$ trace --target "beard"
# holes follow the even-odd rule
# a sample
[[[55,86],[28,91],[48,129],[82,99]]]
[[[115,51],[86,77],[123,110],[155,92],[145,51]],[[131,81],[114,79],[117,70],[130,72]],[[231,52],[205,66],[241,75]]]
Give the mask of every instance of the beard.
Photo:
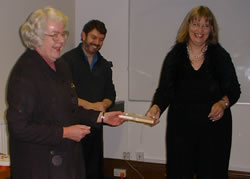
[[[93,55],[94,54],[100,50],[100,45],[93,43],[89,43],[85,41],[83,41],[84,46],[83,46],[86,52]]]

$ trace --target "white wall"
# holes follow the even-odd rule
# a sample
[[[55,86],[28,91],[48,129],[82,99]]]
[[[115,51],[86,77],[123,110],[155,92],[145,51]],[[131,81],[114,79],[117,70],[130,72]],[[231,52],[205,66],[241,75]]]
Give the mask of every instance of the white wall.
[[[139,0],[130,0],[130,24],[129,28],[130,33],[129,44],[129,99],[136,100],[148,101],[152,99],[153,94],[159,78],[161,66],[166,53],[174,44],[177,32],[184,17],[191,9],[200,4],[210,7],[216,17],[219,27],[219,36],[220,42],[224,48],[230,52],[241,86],[243,92],[238,102],[246,102],[250,103],[250,93],[246,93],[246,91],[250,91],[250,58],[249,54],[250,44],[249,45],[250,36],[246,36],[250,28],[250,23],[245,23],[249,21],[250,13],[249,9],[250,5],[250,0],[244,0],[239,1],[231,0],[219,0],[215,1],[199,0],[169,0],[165,1],[161,0],[154,0],[154,3],[150,0],[144,0],[143,3]],[[237,22],[237,25],[232,25],[232,22]],[[152,48],[152,46],[157,46],[157,48]]]
[[[117,92],[117,96],[119,100],[125,100],[125,110],[128,112],[145,113],[151,102],[146,102],[128,101],[128,82],[129,46],[129,0],[118,1],[116,0],[107,0],[103,1],[99,0],[76,0],[76,46],[80,40],[80,33],[84,24],[88,21],[95,18],[102,20],[106,24],[108,31],[101,53],[109,60],[113,61],[113,77]],[[139,124],[131,122],[127,122],[121,126],[116,128],[110,127],[105,127],[104,134],[104,153],[106,158],[122,158],[122,152],[130,152],[132,160],[135,160],[135,152],[144,152],[145,161],[164,163],[166,162],[165,153],[166,111],[161,118],[161,123],[154,127],[150,127],[146,125]],[[250,122],[248,119],[250,115],[250,106],[246,104],[237,104],[232,108],[233,116],[233,142],[230,169],[250,172],[250,155],[247,154],[250,150],[250,133],[248,129]]]

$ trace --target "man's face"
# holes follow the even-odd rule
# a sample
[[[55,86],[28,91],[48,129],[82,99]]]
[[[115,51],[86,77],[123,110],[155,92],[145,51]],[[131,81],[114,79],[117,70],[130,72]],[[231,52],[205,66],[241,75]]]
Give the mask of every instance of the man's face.
[[[82,34],[82,39],[84,44],[83,48],[84,48],[85,53],[87,53],[87,55],[93,55],[98,51],[100,50],[103,44],[105,37],[105,35],[100,33],[97,29],[94,29],[87,34],[87,36],[83,31]]]

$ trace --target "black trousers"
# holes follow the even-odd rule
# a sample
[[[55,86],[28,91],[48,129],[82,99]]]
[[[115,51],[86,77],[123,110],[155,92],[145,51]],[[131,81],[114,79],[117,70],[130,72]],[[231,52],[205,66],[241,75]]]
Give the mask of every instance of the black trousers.
[[[228,179],[228,170],[231,146],[232,130],[232,120],[228,119],[222,119],[221,121],[213,122],[209,120],[206,124],[169,122],[167,128],[167,173],[168,179],[193,179],[195,175],[197,179]]]

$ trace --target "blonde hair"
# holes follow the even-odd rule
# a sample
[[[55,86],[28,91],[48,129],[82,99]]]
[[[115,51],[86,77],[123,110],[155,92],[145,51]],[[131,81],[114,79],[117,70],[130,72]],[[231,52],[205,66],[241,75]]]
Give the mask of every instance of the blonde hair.
[[[176,43],[179,43],[188,42],[189,38],[189,24],[194,20],[199,19],[203,17],[207,20],[212,27],[212,29],[207,40],[207,43],[214,44],[218,43],[218,26],[215,17],[212,12],[208,7],[204,6],[199,6],[194,8],[186,15],[178,31],[176,39]]]
[[[59,23],[63,23],[64,25],[64,30],[67,30],[68,26],[68,17],[66,16],[60,11],[56,9],[49,6],[44,8],[38,9],[31,13],[24,24],[21,25],[20,30],[20,35],[23,43],[26,47],[30,49],[34,49],[39,46],[41,46],[43,41],[44,35],[44,31],[46,30],[47,26],[48,20],[53,20]]]

